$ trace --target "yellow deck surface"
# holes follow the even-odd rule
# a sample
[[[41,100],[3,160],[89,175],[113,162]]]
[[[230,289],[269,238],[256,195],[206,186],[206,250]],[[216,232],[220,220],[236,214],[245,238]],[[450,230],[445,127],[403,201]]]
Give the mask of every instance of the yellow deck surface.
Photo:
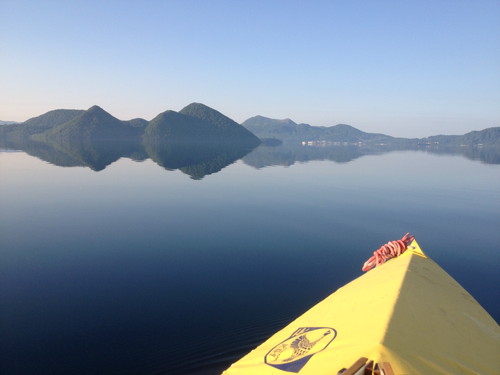
[[[500,328],[491,316],[448,274],[422,252],[415,240],[404,254],[370,271],[341,288],[298,318],[254,350],[232,365],[223,375],[283,375],[297,373],[301,375],[336,375],[340,369],[347,368],[362,356],[378,362],[389,362],[396,375],[409,374],[467,374],[500,375]]]

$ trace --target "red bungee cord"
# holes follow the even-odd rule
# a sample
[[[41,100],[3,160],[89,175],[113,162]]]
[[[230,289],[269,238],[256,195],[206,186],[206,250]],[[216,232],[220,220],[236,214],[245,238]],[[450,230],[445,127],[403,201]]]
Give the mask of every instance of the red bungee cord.
[[[373,256],[366,261],[363,266],[362,271],[367,271],[382,264],[387,260],[391,258],[396,257],[402,254],[407,248],[409,244],[413,241],[414,237],[408,233],[400,240],[391,241],[381,247],[373,253]]]

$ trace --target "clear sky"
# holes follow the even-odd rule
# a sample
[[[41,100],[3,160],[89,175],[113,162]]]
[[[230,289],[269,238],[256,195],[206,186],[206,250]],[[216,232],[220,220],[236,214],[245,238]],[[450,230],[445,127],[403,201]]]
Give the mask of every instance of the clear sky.
[[[0,120],[22,121],[54,109],[63,108],[87,109],[95,103],[122,120],[138,117],[149,119],[168,109],[179,110],[191,102],[201,102],[240,122],[257,115],[325,126],[346,123],[365,131],[412,137],[440,134],[458,134],[500,125],[500,0],[333,0],[327,1],[261,0],[173,0],[169,1],[61,0],[0,0]]]

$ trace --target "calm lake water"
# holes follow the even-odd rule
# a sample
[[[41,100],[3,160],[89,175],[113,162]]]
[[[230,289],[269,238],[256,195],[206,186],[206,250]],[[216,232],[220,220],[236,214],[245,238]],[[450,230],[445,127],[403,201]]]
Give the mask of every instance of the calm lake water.
[[[265,162],[268,153],[257,150],[232,164],[222,163],[205,174],[198,168],[173,169],[149,158],[122,158],[96,171],[84,166],[59,167],[23,152],[0,151],[0,373],[7,374],[217,374],[283,326],[341,286],[362,274],[361,265],[378,247],[411,231],[425,251],[466,288],[499,322],[500,304],[498,296],[500,253],[500,164],[488,164],[456,155],[442,155],[413,151],[400,151],[360,156],[296,162],[292,156]]]

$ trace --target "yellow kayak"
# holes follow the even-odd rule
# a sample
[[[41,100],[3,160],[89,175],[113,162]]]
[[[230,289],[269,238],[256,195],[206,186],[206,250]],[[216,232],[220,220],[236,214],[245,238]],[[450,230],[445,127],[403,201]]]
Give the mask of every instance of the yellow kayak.
[[[469,293],[421,250],[414,239],[400,256],[370,271],[339,289],[305,313],[227,369],[223,375],[284,375],[289,374],[312,375],[352,375],[375,374],[383,375],[422,374],[467,374],[500,375],[500,327]]]

